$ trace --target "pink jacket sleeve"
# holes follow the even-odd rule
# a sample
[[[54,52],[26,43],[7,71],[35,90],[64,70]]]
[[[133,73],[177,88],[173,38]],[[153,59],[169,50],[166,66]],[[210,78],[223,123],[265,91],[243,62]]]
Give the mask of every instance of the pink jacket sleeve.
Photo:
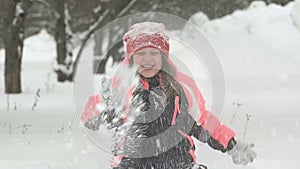
[[[101,103],[100,102],[100,96],[98,95],[92,95],[94,96],[90,96],[85,106],[84,112],[83,112],[81,116],[81,120],[82,122],[86,122],[90,119],[98,115],[99,113],[100,115],[100,111],[97,108],[97,104]]]
[[[192,97],[196,98],[197,102],[198,111],[197,111],[196,115],[192,115],[192,116],[197,123],[197,124],[202,126],[202,128],[206,130],[212,138],[216,140],[225,148],[227,147],[230,140],[235,137],[235,132],[231,129],[221,123],[217,117],[216,117],[206,109],[205,105],[205,101],[203,97],[194,80],[190,77],[180,72],[177,72],[177,80],[182,84],[183,88],[188,100],[189,104],[189,110],[192,105],[193,105],[193,101]],[[189,88],[190,90],[186,89]]]

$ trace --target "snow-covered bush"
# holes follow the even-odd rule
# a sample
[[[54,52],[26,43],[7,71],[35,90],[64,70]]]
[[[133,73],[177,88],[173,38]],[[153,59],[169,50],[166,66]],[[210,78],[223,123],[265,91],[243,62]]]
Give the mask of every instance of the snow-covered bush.
[[[292,10],[291,16],[293,20],[294,23],[300,32],[300,0],[295,0],[294,5],[293,12]]]

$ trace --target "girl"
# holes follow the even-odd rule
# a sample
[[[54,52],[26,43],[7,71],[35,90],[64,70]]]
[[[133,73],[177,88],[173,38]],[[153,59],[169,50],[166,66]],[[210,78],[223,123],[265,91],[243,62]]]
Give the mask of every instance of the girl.
[[[118,161],[112,164],[113,169],[199,169],[205,166],[196,164],[195,147],[192,136],[202,142],[206,143],[212,148],[231,155],[234,163],[245,165],[253,160],[256,156],[252,149],[253,146],[236,140],[234,131],[224,125],[213,115],[205,109],[205,102],[201,94],[194,81],[188,76],[176,70],[175,66],[169,57],[169,40],[164,25],[160,23],[147,22],[139,23],[133,25],[123,38],[126,50],[126,56],[122,64],[130,66],[137,65],[137,72],[140,77],[140,86],[132,92],[132,98],[137,98],[144,103],[141,111],[145,112],[137,116],[127,132],[121,147],[122,149],[121,154],[116,153]],[[91,96],[86,106],[86,109],[82,116],[82,120],[88,128],[97,129],[99,123],[95,123],[95,117],[99,117],[100,112],[96,111],[96,105],[100,103],[99,95]],[[110,118],[106,119],[108,123],[113,123],[113,112],[106,112]],[[124,120],[120,123],[114,125],[117,127],[127,122]]]

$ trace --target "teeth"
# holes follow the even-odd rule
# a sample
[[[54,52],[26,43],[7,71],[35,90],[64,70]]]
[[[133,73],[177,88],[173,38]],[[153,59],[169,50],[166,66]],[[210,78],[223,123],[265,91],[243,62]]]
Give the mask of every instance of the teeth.
[[[140,66],[143,68],[153,68],[155,66],[152,64],[144,64]]]

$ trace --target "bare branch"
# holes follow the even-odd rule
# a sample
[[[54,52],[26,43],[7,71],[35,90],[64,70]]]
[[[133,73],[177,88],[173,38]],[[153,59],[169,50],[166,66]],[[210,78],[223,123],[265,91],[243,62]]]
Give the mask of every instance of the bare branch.
[[[131,0],[125,8],[122,8],[124,9],[120,11],[117,16],[119,17],[124,15],[134,4],[134,3],[138,1],[136,0]]]
[[[47,0],[33,0],[31,1],[36,2],[41,4],[48,8],[51,8],[49,9],[53,8],[48,2]]]

